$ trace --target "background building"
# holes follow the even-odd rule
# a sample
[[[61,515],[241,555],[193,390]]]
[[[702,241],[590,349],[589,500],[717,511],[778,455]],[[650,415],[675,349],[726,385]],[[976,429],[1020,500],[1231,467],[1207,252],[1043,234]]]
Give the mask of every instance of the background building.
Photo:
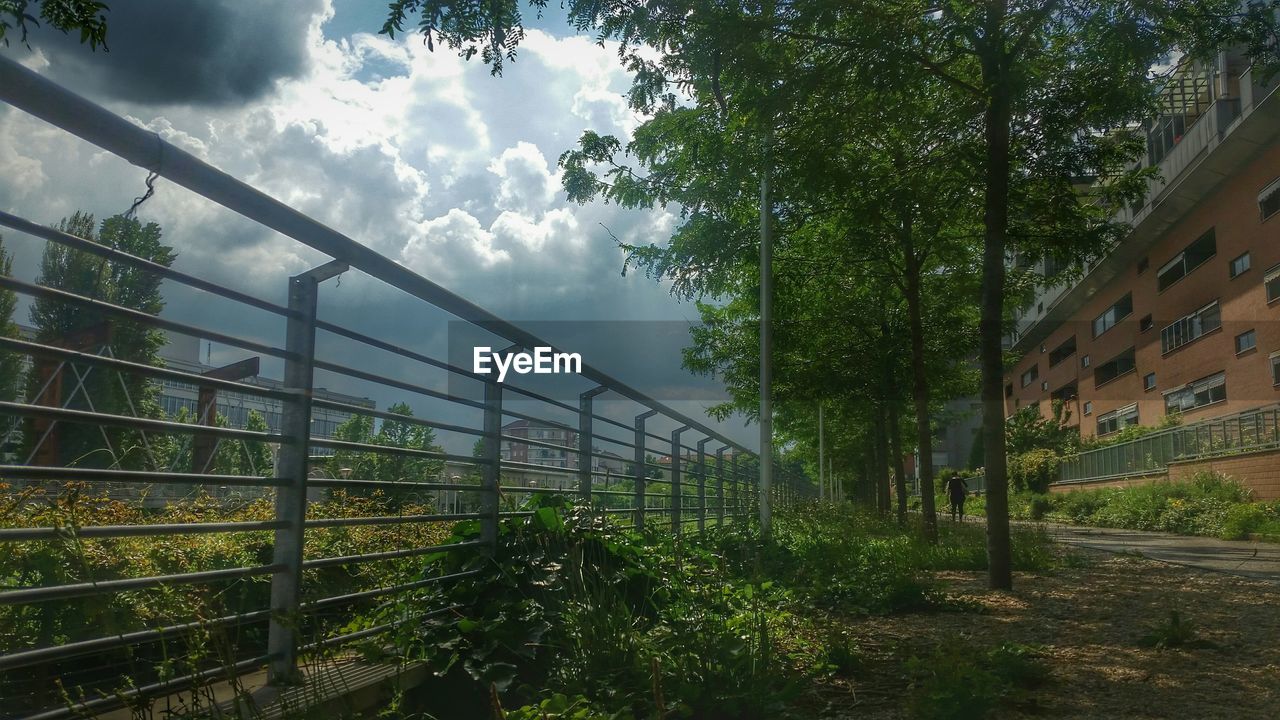
[[[1239,55],[1224,53],[1212,64],[1187,66],[1176,73],[1162,93],[1162,113],[1146,124],[1148,151],[1140,164],[1160,169],[1144,202],[1121,215],[1133,227],[1125,240],[1071,283],[1053,282],[1062,269],[1049,260],[1038,268],[1048,281],[1035,300],[1017,316],[1012,349],[1020,358],[1005,378],[1006,415],[1033,404],[1047,417],[1053,400],[1064,400],[1083,436],[1108,435],[1132,424],[1154,425],[1171,412],[1193,421],[1276,403],[1280,398],[1280,207],[1280,109],[1271,87],[1263,87]]]

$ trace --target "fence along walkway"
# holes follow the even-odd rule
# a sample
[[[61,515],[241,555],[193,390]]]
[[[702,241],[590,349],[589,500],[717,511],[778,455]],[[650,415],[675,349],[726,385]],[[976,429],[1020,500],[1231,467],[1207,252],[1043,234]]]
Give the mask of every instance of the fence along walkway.
[[[308,657],[393,630],[390,624],[343,633],[317,618],[345,618],[405,593],[459,577],[419,577],[327,596],[322,584],[307,581],[336,568],[354,575],[360,568],[395,563],[445,550],[485,552],[495,544],[500,518],[525,513],[509,501],[559,489],[508,484],[504,470],[560,473],[581,501],[635,525],[653,525],[655,519],[677,534],[686,526],[749,519],[757,502],[751,453],[719,433],[584,363],[585,386],[576,406],[508,384],[500,385],[391,339],[375,337],[318,317],[318,299],[325,281],[354,270],[503,338],[521,348],[551,345],[359,243],[303,215],[125,120],[0,56],[0,100],[330,257],[331,261],[289,279],[285,306],[1,212],[0,225],[16,231],[5,239],[51,243],[95,255],[114,266],[135,268],[253,313],[270,316],[285,327],[275,344],[159,317],[13,276],[0,276],[0,286],[24,296],[101,313],[114,321],[193,336],[283,363],[283,387],[132,363],[82,345],[0,337],[0,349],[25,355],[51,379],[97,372],[189,383],[211,392],[235,393],[280,403],[279,430],[263,432],[167,419],[71,407],[55,394],[0,404],[0,414],[42,427],[42,441],[68,423],[132,430],[142,438],[180,437],[195,447],[227,442],[275,444],[279,449],[270,476],[210,474],[164,467],[125,469],[116,461],[96,468],[26,462],[0,466],[0,481],[54,489],[62,483],[119,484],[185,489],[256,488],[274,494],[274,518],[255,521],[0,528],[0,544],[216,534],[267,533],[269,551],[259,564],[166,574],[8,587],[0,592],[0,616],[39,630],[42,614],[55,604],[88,598],[108,603],[123,593],[160,593],[177,587],[202,586],[261,600],[223,616],[168,618],[161,627],[128,627],[94,637],[0,639],[0,695],[9,700],[0,715],[46,719],[100,712],[215,678],[267,668],[272,682],[292,681]],[[477,457],[313,436],[311,414],[316,407],[483,439]],[[475,520],[483,528],[478,540],[448,545],[396,546],[356,554],[313,556],[305,550],[310,533],[332,528],[425,526]],[[400,415],[312,396],[317,370],[464,408],[483,418],[477,427]],[[313,477],[315,449],[431,461],[475,469],[466,477],[396,481]],[[412,492],[421,497],[468,493],[478,498],[473,507],[353,517],[314,517],[316,491]],[[349,358],[317,358],[317,333],[484,385],[481,401],[453,396],[420,382],[417,371],[388,376],[369,371]],[[231,646],[178,678],[152,668],[175,656],[184,637],[212,629],[233,634]],[[578,458],[577,468],[551,468],[502,460],[502,442],[552,449]],[[512,417],[562,427],[577,434],[573,447],[502,433],[503,421]],[[632,488],[598,487],[602,475],[592,458],[619,457],[596,449],[600,442],[633,457]],[[604,392],[632,401],[644,410],[628,422],[596,412],[592,402]],[[772,488],[773,502],[786,502],[810,489],[797,478],[783,476]],[[666,477],[653,478],[649,452],[672,457]],[[678,426],[669,436],[654,432],[653,418]],[[511,398],[542,408],[537,414],[515,411]],[[131,687],[120,692],[120,665],[129,665]],[[59,694],[54,678],[65,684],[70,702]],[[576,418],[576,423],[546,417],[556,413]]]
[[[1280,406],[1271,406],[1157,431],[1132,440],[1079,453],[1062,461],[1059,483],[1066,484],[1163,472],[1171,462],[1207,458],[1280,447]]]

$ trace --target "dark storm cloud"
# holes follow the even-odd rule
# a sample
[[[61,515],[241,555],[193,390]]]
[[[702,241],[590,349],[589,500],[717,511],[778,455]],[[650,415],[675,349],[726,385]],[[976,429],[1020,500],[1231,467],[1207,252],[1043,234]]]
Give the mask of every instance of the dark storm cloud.
[[[220,105],[244,102],[265,95],[279,79],[298,76],[305,71],[308,54],[306,43],[307,28],[325,4],[320,0],[112,0],[108,16],[108,52],[94,52],[78,42],[78,36],[42,29],[31,34],[31,47],[45,51],[52,64],[48,71],[55,79],[79,91],[140,103]]]

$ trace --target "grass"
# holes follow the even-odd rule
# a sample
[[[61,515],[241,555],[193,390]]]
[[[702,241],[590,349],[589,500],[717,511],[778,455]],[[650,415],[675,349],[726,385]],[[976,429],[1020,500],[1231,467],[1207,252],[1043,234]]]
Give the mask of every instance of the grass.
[[[1165,532],[1237,540],[1252,537],[1280,541],[1280,501],[1257,502],[1253,500],[1250,490],[1234,479],[1213,472],[1200,472],[1186,482],[1155,482],[1127,487],[1090,489],[1047,494],[1018,493],[1010,497],[1010,515],[1017,519],[1036,521],[1044,520],[1079,525]],[[979,515],[986,514],[982,498],[972,498],[965,509]]]

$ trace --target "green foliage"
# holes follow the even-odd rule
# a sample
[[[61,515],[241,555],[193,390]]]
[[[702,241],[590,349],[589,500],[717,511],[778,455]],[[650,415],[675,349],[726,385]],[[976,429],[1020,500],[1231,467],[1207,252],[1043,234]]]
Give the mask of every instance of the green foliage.
[[[88,43],[95,51],[100,44],[106,50],[106,20],[107,4],[99,0],[38,0],[40,19],[32,14],[36,2],[29,0],[0,0],[0,40],[7,48],[9,34],[16,30],[19,34],[19,41],[26,45],[28,41],[29,26],[39,26],[41,18],[51,27],[66,33],[78,31],[81,43]]]
[[[1013,643],[985,649],[967,638],[941,645],[927,659],[911,658],[906,665],[912,680],[908,701],[910,717],[920,720],[977,720],[987,717],[1003,704],[1014,703],[1025,698],[1028,691],[1045,684],[1049,672],[1040,659],[1040,648]]]
[[[1240,539],[1251,534],[1280,535],[1280,502],[1253,503],[1251,491],[1236,480],[1213,472],[1206,471],[1195,474],[1189,481],[1174,483],[1161,481],[1121,488],[1101,488],[1043,495],[1026,494],[1016,497],[1012,506],[1015,514],[1033,520],[1044,519],[1075,524]]]
[[[1215,644],[1205,639],[1199,638],[1196,624],[1183,618],[1180,612],[1176,610],[1170,610],[1168,620],[1154,626],[1150,631],[1139,640],[1139,644],[1159,650],[1168,649],[1180,649],[1213,648]]]
[[[437,480],[444,468],[444,461],[440,459],[393,453],[339,449],[325,461],[326,472],[332,477],[389,482],[411,481],[420,482]],[[435,433],[431,427],[407,420],[383,419],[375,432],[375,422],[372,416],[356,414],[335,428],[334,439],[349,442],[439,453],[444,453],[443,448],[435,444]],[[399,402],[387,408],[390,414],[412,419],[413,410],[407,403]]]
[[[1180,426],[1182,422],[1182,416],[1177,413],[1163,415],[1155,425],[1130,425],[1104,437],[1093,436],[1081,441],[1079,450],[1088,450],[1115,445],[1134,440],[1159,431]]]
[[[1029,491],[1035,493],[1047,493],[1049,484],[1059,478],[1060,457],[1051,449],[1035,449],[1016,454],[1011,454],[1008,458],[1008,474],[1010,486],[1014,491]]]
[[[1052,404],[1052,414],[1047,418],[1042,416],[1038,405],[1029,405],[1018,410],[1006,420],[1005,436],[1007,453],[1011,456],[1034,451],[1045,451],[1060,455],[1072,453],[1078,449],[1080,440],[1079,429],[1068,424],[1070,419],[1070,410],[1063,401],[1055,400]]]
[[[109,351],[112,357],[146,365],[162,365],[158,352],[165,342],[163,331],[96,309],[44,297],[33,300],[30,314],[38,342],[95,353]],[[48,243],[42,257],[39,284],[157,316],[164,307],[160,276],[139,268],[101,258],[57,243]],[[96,412],[159,417],[158,386],[147,377],[98,369],[78,368],[85,378],[80,392],[72,369],[62,369],[63,404],[73,409],[88,410],[91,403]],[[152,463],[141,435],[137,430],[74,424],[59,427],[57,437],[57,464],[68,466],[148,468]],[[96,230],[93,216],[79,211],[58,223],[59,230],[169,267],[176,258],[172,248],[162,243],[161,226],[118,215],[106,218]],[[27,379],[27,397],[39,402],[48,375],[36,370]],[[33,446],[38,438],[34,425],[28,424],[28,446]],[[104,432],[111,447],[104,447]]]
[[[21,357],[16,353],[0,348],[0,401],[12,401],[17,397],[21,382]],[[12,319],[17,302],[17,295],[11,290],[0,288],[0,337],[18,338],[18,328]],[[2,234],[0,237],[0,275],[8,276],[12,274],[12,257],[4,250]],[[0,435],[0,446],[6,439]],[[5,420],[3,427],[7,430],[8,420]]]

